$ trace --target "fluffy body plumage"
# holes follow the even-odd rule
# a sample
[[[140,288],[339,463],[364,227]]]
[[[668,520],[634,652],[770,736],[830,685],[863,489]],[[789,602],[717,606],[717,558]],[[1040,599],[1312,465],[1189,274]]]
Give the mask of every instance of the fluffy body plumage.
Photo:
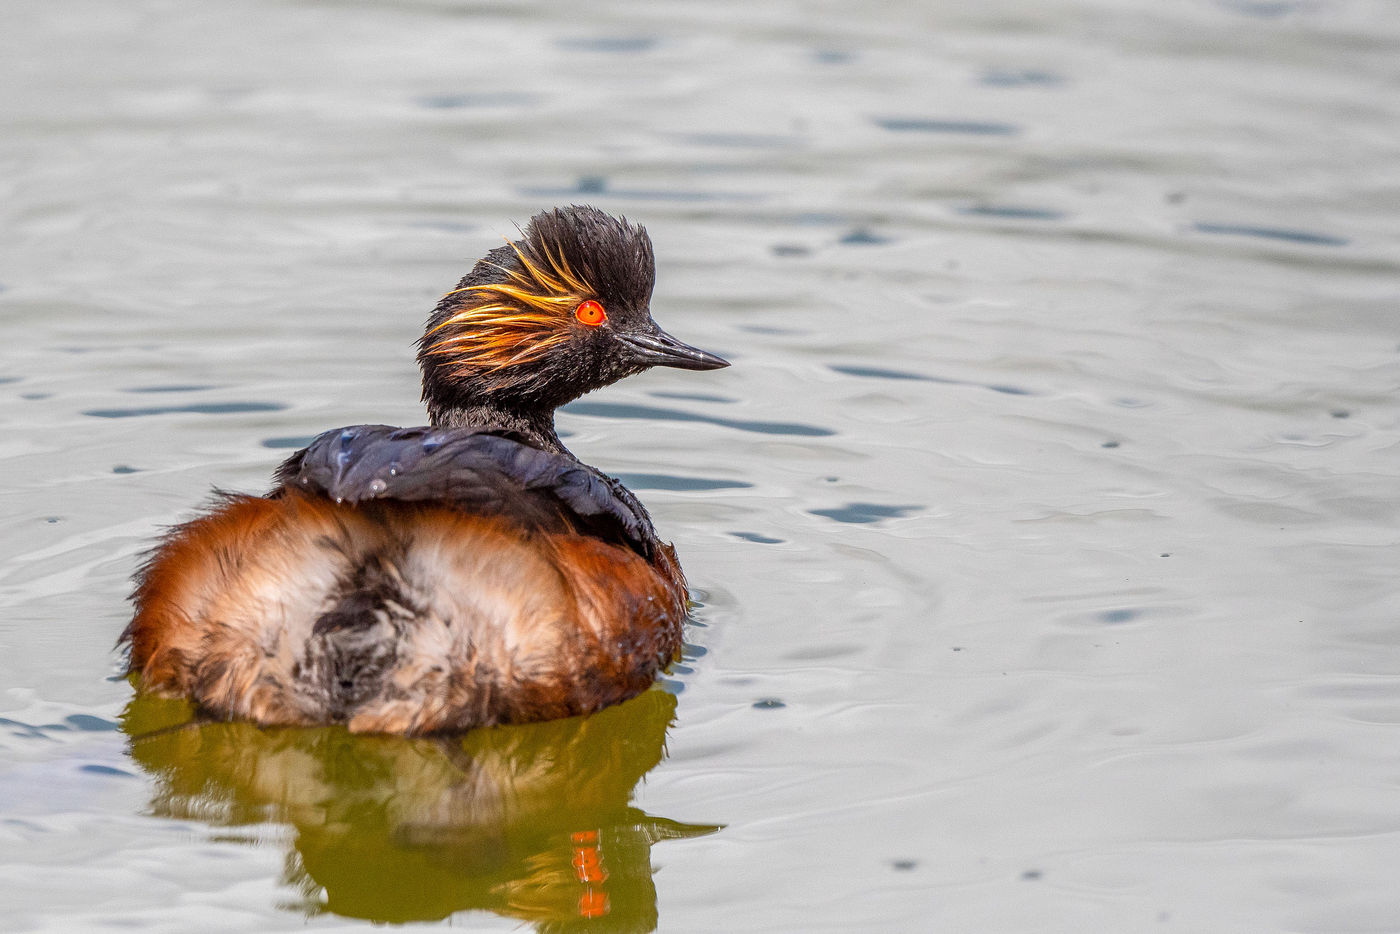
[[[623,485],[572,457],[553,429],[553,409],[585,392],[656,364],[708,370],[726,363],[671,338],[651,320],[652,250],[644,230],[590,208],[572,207],[537,215],[518,241],[493,250],[434,310],[419,349],[431,427],[354,426],[325,433],[285,463],[266,497],[221,494],[209,513],[172,529],[139,573],[133,598],[136,612],[121,640],[129,646],[130,667],[144,690],[190,697],[215,714],[273,724],[345,723],[355,731],[423,733],[576,715],[623,700],[645,689],[678,652],[686,609],[685,582],[672,548],[658,539],[645,509]],[[575,311],[587,301],[607,309],[604,322]]]

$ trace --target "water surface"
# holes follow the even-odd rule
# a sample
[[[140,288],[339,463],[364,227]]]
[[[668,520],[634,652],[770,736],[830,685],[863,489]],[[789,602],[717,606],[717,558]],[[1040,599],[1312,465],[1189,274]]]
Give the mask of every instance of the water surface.
[[[0,393],[6,422],[0,460],[0,930],[359,930],[372,921],[426,921],[476,929],[727,931],[1395,931],[1400,925],[1392,868],[1400,861],[1400,478],[1399,20],[1377,0],[946,4],[523,4],[515,2],[15,3],[0,30]],[[429,742],[187,721],[190,712],[132,702],[111,647],[127,618],[127,581],[144,547],[218,488],[262,490],[277,462],[318,431],[344,423],[420,423],[412,345],[427,311],[469,264],[541,207],[584,201],[647,224],[658,246],[657,318],[675,334],[735,362],[720,373],[653,372],[581,400],[560,417],[575,452],[634,484],[681,553],[699,604],[686,658],[655,693],[591,719]]]

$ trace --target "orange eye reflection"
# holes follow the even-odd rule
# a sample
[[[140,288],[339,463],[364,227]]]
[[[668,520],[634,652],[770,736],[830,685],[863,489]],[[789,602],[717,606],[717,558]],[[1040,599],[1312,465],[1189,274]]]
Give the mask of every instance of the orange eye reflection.
[[[575,316],[578,321],[586,325],[595,326],[603,324],[607,319],[606,313],[601,303],[591,299],[580,302],[575,311]]]

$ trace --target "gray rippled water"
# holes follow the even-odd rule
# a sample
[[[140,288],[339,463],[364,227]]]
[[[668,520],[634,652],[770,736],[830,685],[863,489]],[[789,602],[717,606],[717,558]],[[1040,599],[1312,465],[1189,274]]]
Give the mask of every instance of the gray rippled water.
[[[1400,859],[1400,178],[1400,18],[1381,0],[1209,0],[1176,6],[1139,2],[568,4],[456,0],[159,2],[11,3],[0,31],[0,503],[0,929],[252,932],[430,920],[476,929],[727,931],[1397,931],[1400,922],[1391,869]],[[278,460],[322,429],[353,422],[421,423],[412,346],[427,311],[470,261],[543,206],[587,201],[646,224],[658,246],[657,320],[735,365],[717,373],[652,372],[581,400],[560,416],[572,450],[635,487],[680,551],[699,603],[685,658],[654,693],[588,720],[471,735],[455,745],[217,724],[177,729],[187,710],[133,703],[114,654],[131,570],[162,526],[190,515],[212,487],[261,490]]]

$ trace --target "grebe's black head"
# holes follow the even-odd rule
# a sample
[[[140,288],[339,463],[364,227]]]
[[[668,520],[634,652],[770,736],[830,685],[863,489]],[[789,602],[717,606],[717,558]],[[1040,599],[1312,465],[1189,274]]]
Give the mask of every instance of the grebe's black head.
[[[521,239],[492,250],[437,306],[419,343],[418,357],[423,375],[423,397],[435,425],[447,412],[484,407],[522,412],[549,411],[593,389],[657,365],[702,370],[728,366],[725,360],[682,343],[660,329],[650,316],[649,303],[654,281],[653,248],[645,229],[588,206],[571,206],[538,213],[525,228]]]

